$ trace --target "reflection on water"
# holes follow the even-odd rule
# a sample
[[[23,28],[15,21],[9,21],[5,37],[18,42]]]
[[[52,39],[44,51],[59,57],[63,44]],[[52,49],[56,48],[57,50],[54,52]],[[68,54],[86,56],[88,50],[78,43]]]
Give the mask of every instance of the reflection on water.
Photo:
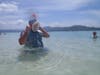
[[[21,51],[18,57],[18,60],[21,61],[35,61],[40,59],[48,54],[48,49],[47,48],[33,49],[34,50],[30,49],[26,49],[24,48],[22,49],[21,50]]]

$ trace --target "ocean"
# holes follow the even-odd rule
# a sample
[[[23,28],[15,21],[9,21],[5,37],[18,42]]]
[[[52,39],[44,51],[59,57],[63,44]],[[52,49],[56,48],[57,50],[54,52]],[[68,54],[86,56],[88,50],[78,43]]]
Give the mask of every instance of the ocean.
[[[92,36],[92,32],[94,31],[61,31],[59,32],[49,32],[50,36],[50,38],[43,38],[44,45],[44,49],[36,50],[32,51],[32,53],[30,52],[25,52],[24,49],[25,49],[24,46],[18,44],[18,39],[20,35],[20,33],[7,33],[3,34],[3,32],[0,36],[0,75],[100,75],[100,31],[97,31],[98,38],[97,39],[93,39]]]

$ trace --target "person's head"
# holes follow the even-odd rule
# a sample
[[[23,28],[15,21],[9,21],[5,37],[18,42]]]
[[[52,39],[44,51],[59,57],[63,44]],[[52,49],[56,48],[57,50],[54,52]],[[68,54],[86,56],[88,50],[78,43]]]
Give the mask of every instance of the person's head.
[[[32,29],[33,31],[37,31],[39,28],[39,22],[37,22],[37,19],[33,17],[33,19],[32,17],[29,21],[29,25]]]
[[[96,32],[93,32],[94,37],[96,34]]]

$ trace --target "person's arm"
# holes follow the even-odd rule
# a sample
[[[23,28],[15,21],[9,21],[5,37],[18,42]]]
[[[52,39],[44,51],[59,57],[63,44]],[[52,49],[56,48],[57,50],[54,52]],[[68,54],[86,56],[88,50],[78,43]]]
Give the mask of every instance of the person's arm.
[[[27,37],[29,29],[29,27],[26,27],[25,31],[24,32],[20,37],[19,40],[18,40],[20,45],[21,45],[25,44]]]
[[[47,37],[46,38],[50,37],[50,36],[46,30],[44,28],[40,27],[39,26],[39,30],[43,33],[43,37]]]

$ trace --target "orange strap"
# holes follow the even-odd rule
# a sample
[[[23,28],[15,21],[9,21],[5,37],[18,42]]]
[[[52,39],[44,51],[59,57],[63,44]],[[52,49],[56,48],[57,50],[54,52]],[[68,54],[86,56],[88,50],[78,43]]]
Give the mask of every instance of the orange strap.
[[[24,32],[24,34],[18,39],[20,40],[18,40],[20,45],[21,45],[25,44],[27,37],[28,32]]]

